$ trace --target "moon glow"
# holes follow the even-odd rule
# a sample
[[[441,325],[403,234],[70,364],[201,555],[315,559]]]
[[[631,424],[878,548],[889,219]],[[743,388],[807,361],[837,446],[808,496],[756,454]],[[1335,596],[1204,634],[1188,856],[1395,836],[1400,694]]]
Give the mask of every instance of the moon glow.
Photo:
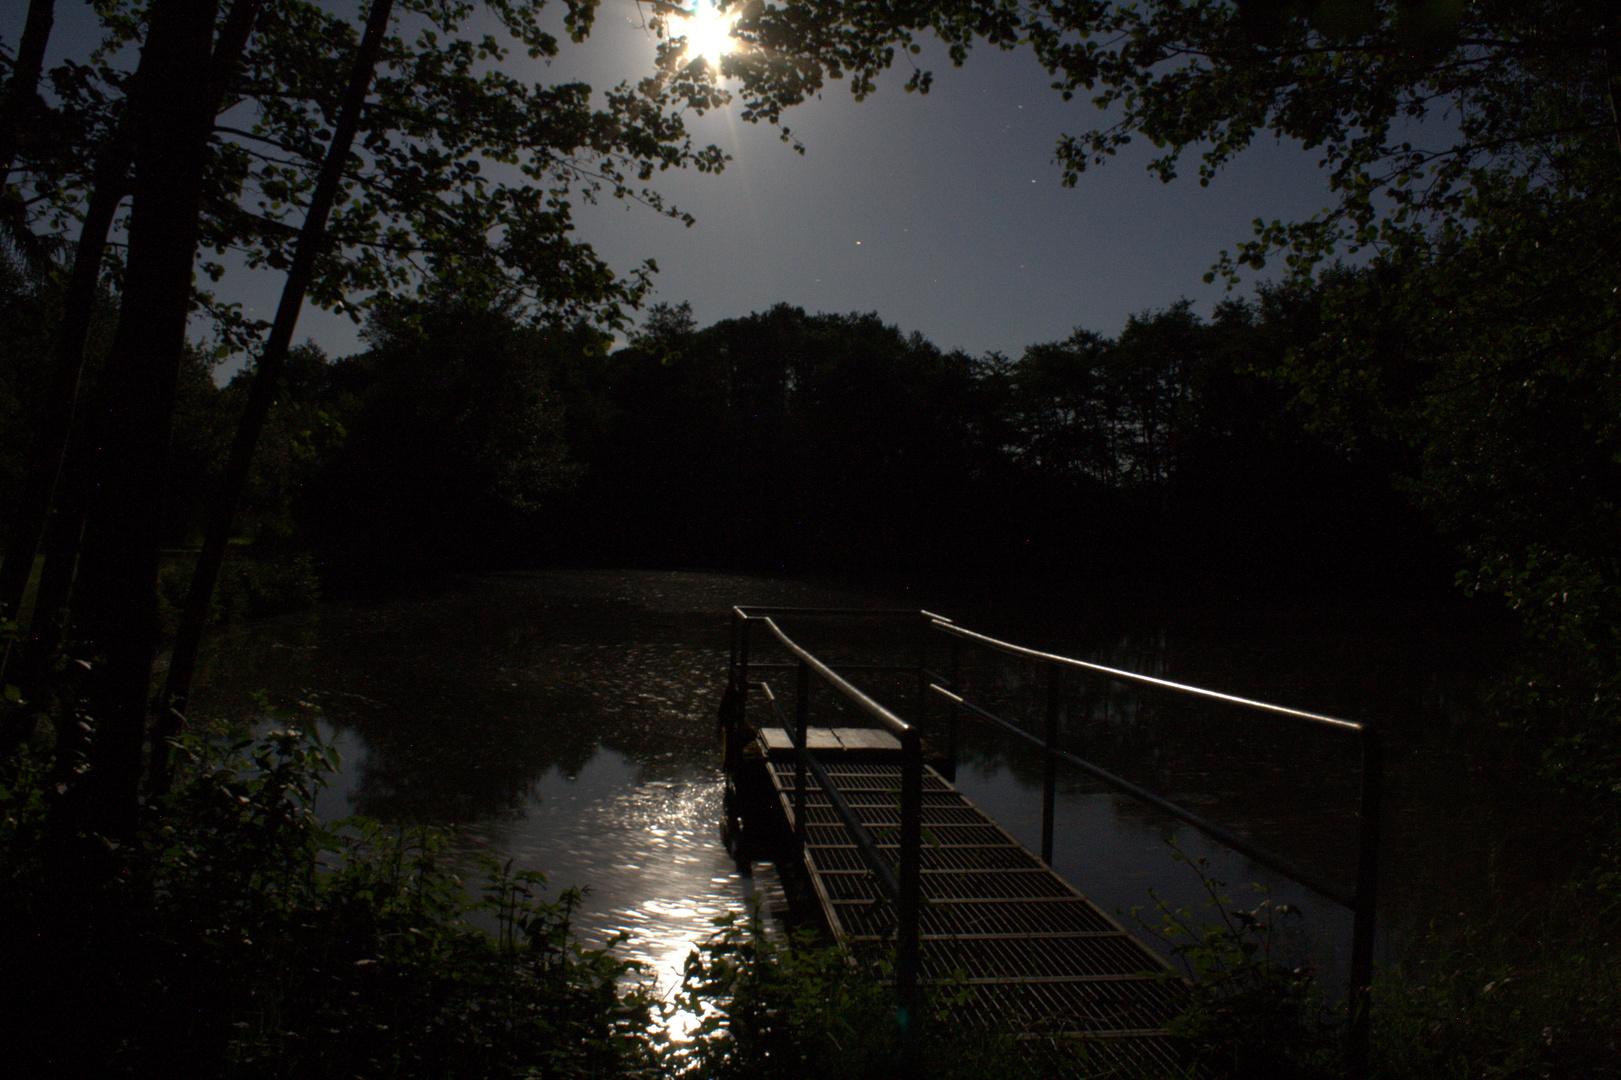
[[[718,71],[720,58],[735,47],[735,42],[731,35],[737,16],[735,12],[720,12],[710,0],[696,0],[691,10],[686,31],[687,53],[690,60],[702,59]]]

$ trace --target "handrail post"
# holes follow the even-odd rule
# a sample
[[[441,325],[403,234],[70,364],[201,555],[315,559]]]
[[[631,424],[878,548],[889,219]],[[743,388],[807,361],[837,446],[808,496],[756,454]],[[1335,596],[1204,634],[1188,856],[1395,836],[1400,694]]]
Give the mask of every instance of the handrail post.
[[[920,1016],[918,991],[920,960],[922,766],[920,733],[915,725],[903,734],[900,797],[899,872],[898,876],[896,986],[899,1025],[906,1073],[915,1076]]]
[[[1062,707],[1062,668],[1051,666],[1050,671],[1044,746],[1044,785],[1042,823],[1042,861],[1051,867],[1053,859],[1053,838],[1055,817],[1057,760],[1054,752],[1057,748],[1060,715]]]
[[[1363,757],[1357,875],[1354,897],[1351,965],[1348,999],[1348,1055],[1350,1080],[1366,1080],[1369,1074],[1369,1042],[1371,1022],[1371,989],[1376,918],[1378,854],[1383,778],[1382,748],[1377,729],[1366,722],[1361,730]]]
[[[734,686],[738,680],[742,615],[735,606],[731,613],[729,643],[729,657],[728,670],[729,680]]]
[[[916,656],[916,695],[914,715],[918,726],[922,726],[928,705],[927,648],[931,621],[920,614],[917,625]]]
[[[949,725],[945,760],[947,780],[955,784],[956,769],[959,752],[962,709],[960,704],[953,704],[949,710]],[[948,689],[955,695],[960,693],[960,641],[952,637],[949,647]]]
[[[794,828],[796,838],[802,849],[806,836],[807,774],[805,762],[808,739],[807,727],[808,721],[809,673],[808,663],[801,659],[798,665],[796,713],[793,741],[796,751]]]
[[[732,618],[731,653],[729,666],[730,682],[727,691],[728,700],[723,700],[721,712],[724,767],[728,774],[733,773],[740,764],[747,698],[749,687],[748,675],[749,655],[749,622],[735,607]]]

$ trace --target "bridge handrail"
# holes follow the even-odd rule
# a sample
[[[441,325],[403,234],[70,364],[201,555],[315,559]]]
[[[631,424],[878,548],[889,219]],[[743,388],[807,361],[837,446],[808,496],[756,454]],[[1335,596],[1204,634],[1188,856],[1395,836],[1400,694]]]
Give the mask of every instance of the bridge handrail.
[[[791,725],[767,687],[767,699],[791,736],[795,763],[794,829],[803,844],[807,825],[807,773],[813,773],[894,907],[896,919],[895,986],[900,1009],[909,1017],[917,1014],[920,965],[922,762],[920,731],[868,696],[788,636],[763,609],[732,608],[734,632],[730,673],[737,703],[727,735],[728,769],[737,727],[741,724],[749,682],[749,623],[760,621],[797,661],[796,717]],[[902,756],[899,805],[900,822],[896,865],[890,865],[808,745],[809,676],[813,672],[900,740]],[[812,614],[815,609],[767,609],[779,614]],[[916,1047],[910,1035],[905,1035],[907,1060],[915,1057]],[[875,613],[865,609],[848,609],[838,614],[865,615]],[[917,612],[883,612],[882,615],[916,617]]]
[[[1353,917],[1350,972],[1350,1020],[1348,1038],[1351,1076],[1367,1077],[1373,951],[1377,904],[1378,853],[1383,782],[1383,753],[1378,729],[1371,725],[1267,703],[1020,646],[962,628],[947,620],[933,620],[930,625],[942,634],[1048,665],[1224,703],[1267,714],[1355,732],[1362,749],[1356,882],[1349,893],[1320,876],[1181,807],[1057,747],[1058,714],[1057,679],[1050,685],[1046,741],[957,695],[954,654],[949,688],[938,685],[930,671],[926,689],[948,698],[957,708],[994,722],[1042,748],[1047,760],[1043,814],[1043,860],[1051,864],[1055,775],[1052,763],[1062,758],[1140,800],[1164,809],[1219,841],[1351,910]],[[956,740],[954,727],[950,743],[954,757]]]
[[[1072,753],[1054,747],[1050,753],[1125,793],[1154,806],[1191,825],[1227,846],[1337,903],[1348,908],[1354,907],[1355,895],[1322,876],[1278,854],[1200,816],[1163,797],[1128,781]],[[937,683],[930,683],[930,690],[959,707],[995,724],[1039,748],[1046,749],[1039,738],[1015,724],[967,700]]]
[[[960,627],[950,621],[936,618],[931,624],[943,633],[974,641],[1000,651],[1062,666],[1083,670],[1115,679],[1147,685],[1240,706],[1272,714],[1363,732],[1366,724],[1268,703],[1110,667],[1061,655],[1048,653],[1004,641]]]
[[[868,829],[862,824],[813,751],[804,749],[805,764],[821,785],[832,807],[844,823],[869,866],[876,876],[881,889],[892,902],[899,903],[900,887],[893,864],[879,852],[877,842]],[[795,726],[783,712],[769,684],[762,681],[749,683],[750,688],[759,688],[783,729],[792,733]]]
[[[904,738],[914,727],[857,688],[785,634],[772,618],[767,616],[755,616],[752,620],[762,622],[778,641],[799,660],[807,665],[842,695],[898,737]]]

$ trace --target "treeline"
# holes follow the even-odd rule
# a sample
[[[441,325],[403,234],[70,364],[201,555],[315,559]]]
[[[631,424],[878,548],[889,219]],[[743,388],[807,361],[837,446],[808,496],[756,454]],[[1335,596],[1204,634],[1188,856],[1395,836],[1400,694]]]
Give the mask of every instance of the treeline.
[[[1192,581],[1360,582],[1424,566],[1436,535],[1469,585],[1520,613],[1538,654],[1505,702],[1533,729],[1557,732],[1563,761],[1597,791],[1617,791],[1621,599],[1616,523],[1615,102],[1602,4],[1450,5],[1434,19],[1376,3],[1190,9],[1184,4],[907,7],[795,4],[750,7],[725,70],[689,61],[661,18],[658,74],[625,93],[491,75],[485,65],[560,52],[528,2],[493,7],[492,38],[466,36],[471,3],[368,4],[364,26],[305,0],[153,0],[138,18],[108,8],[97,48],[47,67],[53,4],[34,0],[15,51],[0,50],[0,233],[22,267],[6,328],[26,356],[6,392],[0,614],[24,640],[6,697],[43,703],[64,627],[98,663],[87,710],[99,720],[95,763],[69,788],[104,793],[94,828],[133,820],[144,745],[163,754],[165,725],[185,711],[190,663],[229,534],[279,561],[257,592],[404,582],[450,567],[542,558],[821,568],[1177,573]],[[693,141],[681,117],[736,101],[745,117],[772,123],[836,75],[861,96],[917,35],[948,39],[957,60],[981,42],[1028,47],[1062,92],[1120,106],[1121,118],[1057,144],[1066,183],[1105,161],[1134,133],[1165,149],[1150,168],[1166,181],[1195,157],[1204,183],[1263,130],[1321,148],[1334,203],[1311,221],[1267,223],[1215,264],[1212,280],[1281,261],[1287,283],[1200,321],[1178,307],[1136,319],[1112,341],[1081,333],[1009,358],[950,355],[870,319],[776,311],[701,329],[666,309],[623,353],[605,354],[597,331],[622,331],[650,288],[650,264],[621,279],[572,233],[571,200],[613,194],[682,217],[645,183],[668,168],[722,169],[726,154]],[[304,301],[374,319],[368,354],[331,364],[287,354]],[[190,547],[203,536],[165,689],[152,698],[160,551]],[[262,325],[211,293],[229,251],[251,267],[287,272],[275,322]],[[186,352],[190,317],[224,351],[252,355],[255,378],[216,395],[204,359]],[[1403,133],[1434,110],[1469,118],[1416,150]],[[589,33],[593,4],[570,4],[562,26],[575,42]],[[10,708],[2,741],[13,744],[33,714]],[[21,597],[44,555],[31,624]],[[1365,270],[1331,269],[1356,252]]]
[[[883,571],[1083,577],[1122,573],[1197,583],[1309,587],[1440,575],[1439,545],[1390,484],[1393,463],[1312,433],[1279,371],[1294,344],[1315,332],[1316,296],[1278,289],[1222,304],[1207,322],[1185,302],[1132,318],[1114,339],[1081,329],[1062,341],[1031,345],[1018,358],[947,351],[872,314],[812,314],[788,305],[698,328],[687,306],[655,305],[630,346],[609,352],[599,332],[530,318],[518,304],[443,292],[428,300],[379,303],[368,317],[364,353],[331,361],[311,345],[292,352],[241,506],[216,616],[265,614],[325,594],[398,589],[447,572],[538,562],[710,566],[796,571]],[[217,388],[208,366],[193,352],[181,377],[165,528],[165,598],[176,607],[250,382],[244,374]],[[30,425],[19,411],[36,372],[26,334],[10,333],[0,362],[13,416],[0,484],[19,487]]]
[[[1246,584],[1319,585],[1432,567],[1417,520],[1393,495],[1379,462],[1359,462],[1308,430],[1274,373],[1312,299],[1264,293],[1255,302],[1228,302],[1206,323],[1185,303],[1132,318],[1116,339],[1080,329],[1065,341],[1032,345],[1017,359],[949,352],[883,322],[878,315],[811,315],[788,305],[699,329],[685,306],[656,308],[634,345],[592,365],[583,388],[590,404],[569,428],[583,472],[546,537],[547,551],[564,557],[801,569],[883,569],[975,573],[1133,573]]]
[[[317,593],[399,587],[402,579],[525,559],[545,501],[577,473],[564,442],[558,391],[601,337],[594,330],[542,328],[505,305],[438,300],[379,304],[368,318],[363,353],[333,361],[311,344],[292,350],[241,501],[216,616],[261,615],[311,602]],[[252,384],[247,371],[218,386],[215,365],[190,348],[181,365],[162,532],[166,563],[160,585],[171,623],[186,588],[190,559],[200,544],[208,510],[217,499],[230,442]],[[49,323],[54,317],[49,286],[34,287],[10,264],[4,303],[33,313],[0,331],[0,408],[8,419],[0,447],[0,498],[13,499],[25,482],[29,455],[42,434],[43,418],[31,388],[49,375],[46,355],[32,347],[31,323]],[[93,359],[85,372],[91,393],[100,369]]]

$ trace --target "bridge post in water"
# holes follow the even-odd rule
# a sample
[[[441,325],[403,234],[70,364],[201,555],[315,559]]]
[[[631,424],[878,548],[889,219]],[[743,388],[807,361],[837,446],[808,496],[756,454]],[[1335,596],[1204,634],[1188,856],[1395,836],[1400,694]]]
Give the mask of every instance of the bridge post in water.
[[[904,1056],[908,1073],[915,1073],[917,1046],[917,1030],[920,1020],[919,979],[921,960],[920,945],[921,889],[921,828],[923,769],[919,728],[914,725],[902,735],[900,800],[899,813],[900,818],[897,916],[896,992]]]
[[[802,851],[806,836],[807,779],[806,758],[809,699],[809,665],[805,660],[799,659],[797,675],[796,716],[793,740],[796,751],[796,783],[794,817],[795,835]]]
[[[1062,668],[1053,665],[1049,670],[1049,678],[1044,747],[1044,775],[1041,852],[1042,861],[1051,867],[1053,859],[1057,763],[1056,755],[1060,717],[1062,709],[1063,677]]]
[[[1377,729],[1366,722],[1360,731],[1363,751],[1357,874],[1353,902],[1353,923],[1349,996],[1349,1063],[1351,1080],[1364,1080],[1369,1074],[1369,1040],[1371,1021],[1371,988],[1376,920],[1378,855],[1383,778],[1382,748]]]
[[[727,690],[722,702],[721,717],[724,768],[730,776],[739,767],[746,722],[746,705],[749,688],[748,672],[749,658],[749,623],[734,609],[732,619]]]
[[[928,664],[928,643],[932,629],[929,619],[919,617],[917,624],[916,657],[915,663],[916,693],[913,712],[914,722],[921,726],[927,713],[930,694],[928,688],[930,681]]]
[[[960,736],[962,709],[955,701],[948,706],[948,731],[945,758],[945,775],[948,780],[954,783],[956,779],[956,767],[960,749]],[[960,643],[956,638],[951,638],[949,645],[948,689],[954,696],[959,692],[960,682],[961,656]]]

